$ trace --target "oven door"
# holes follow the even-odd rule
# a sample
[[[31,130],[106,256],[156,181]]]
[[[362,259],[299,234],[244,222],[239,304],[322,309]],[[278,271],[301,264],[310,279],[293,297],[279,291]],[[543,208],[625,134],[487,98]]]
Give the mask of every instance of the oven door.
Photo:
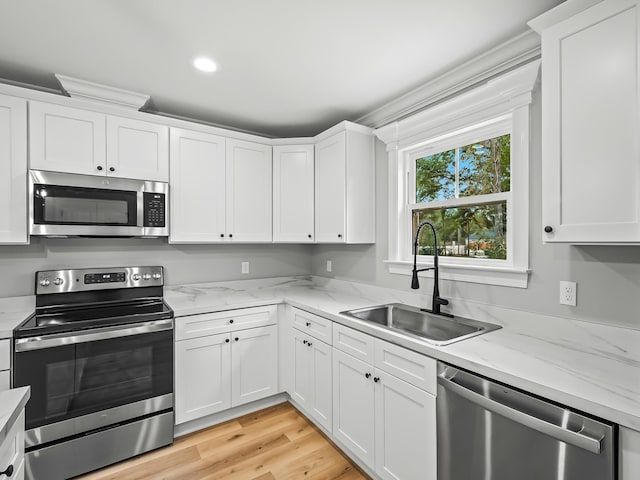
[[[167,319],[132,325],[109,327],[74,333],[16,339],[14,353],[14,387],[31,386],[31,398],[26,407],[26,430],[44,427],[44,434],[39,436],[40,443],[64,435],[80,433],[78,425],[85,425],[84,430],[100,427],[112,420],[104,419],[110,415],[113,421],[120,421],[149,413],[152,407],[173,408],[173,319]],[[55,434],[47,433],[46,425],[56,425]]]

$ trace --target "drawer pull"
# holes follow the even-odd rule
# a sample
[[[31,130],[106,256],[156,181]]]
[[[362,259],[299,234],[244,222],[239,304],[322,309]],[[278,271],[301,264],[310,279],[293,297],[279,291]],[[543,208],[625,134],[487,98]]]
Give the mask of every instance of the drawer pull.
[[[14,469],[13,465],[9,465],[4,471],[0,472],[0,476],[5,475],[6,475],[7,478],[12,476]]]

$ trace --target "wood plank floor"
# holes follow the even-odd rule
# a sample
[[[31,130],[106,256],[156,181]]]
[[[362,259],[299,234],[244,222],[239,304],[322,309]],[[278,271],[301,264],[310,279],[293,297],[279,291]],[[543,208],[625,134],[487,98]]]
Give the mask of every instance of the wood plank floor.
[[[296,480],[302,479],[325,480],[369,480],[368,476],[364,474],[331,442],[308,420],[289,403],[283,403],[177,439],[172,446],[160,449],[78,478],[82,480],[139,480],[143,479],[168,480]]]

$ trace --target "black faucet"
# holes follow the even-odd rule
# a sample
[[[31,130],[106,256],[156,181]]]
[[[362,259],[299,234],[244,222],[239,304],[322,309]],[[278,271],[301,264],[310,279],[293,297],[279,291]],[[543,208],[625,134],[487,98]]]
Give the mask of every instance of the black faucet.
[[[423,310],[435,314],[450,317],[454,316],[440,310],[441,305],[448,305],[449,301],[439,296],[439,280],[438,257],[438,246],[436,230],[433,224],[428,221],[423,221],[418,225],[415,236],[414,245],[414,263],[413,267],[411,289],[419,289],[418,272],[434,270],[434,283],[432,299],[432,310],[422,309]],[[429,225],[433,233],[434,241],[434,266],[421,269],[417,269],[417,256],[419,235],[421,230],[425,225]]]

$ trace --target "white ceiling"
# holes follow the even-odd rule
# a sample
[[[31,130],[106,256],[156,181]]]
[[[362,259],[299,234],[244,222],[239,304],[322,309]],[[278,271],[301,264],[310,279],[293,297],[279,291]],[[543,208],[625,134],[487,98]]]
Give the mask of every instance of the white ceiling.
[[[526,21],[562,2],[559,0],[158,0],[0,0],[0,77],[58,89],[53,72],[151,95],[151,109],[273,136],[312,136],[343,119],[353,120],[475,56],[527,30]],[[194,57],[206,54],[218,63],[219,71],[205,75],[191,67]]]

